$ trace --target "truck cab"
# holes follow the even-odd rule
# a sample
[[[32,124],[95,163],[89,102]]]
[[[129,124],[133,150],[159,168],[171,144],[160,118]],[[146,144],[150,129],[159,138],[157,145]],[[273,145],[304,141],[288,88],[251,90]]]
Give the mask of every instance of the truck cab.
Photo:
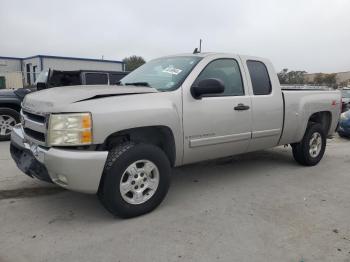
[[[183,94],[183,107],[184,113],[183,118],[185,138],[184,159],[185,163],[220,157],[224,155],[232,155],[262,149],[278,143],[283,125],[283,101],[278,79],[270,63],[262,59],[232,55],[217,54],[204,57],[201,62],[196,68],[192,77],[186,80],[190,86],[196,86],[202,81],[208,78],[221,79],[225,87],[224,93],[204,94],[194,99],[190,91]],[[208,124],[214,120],[216,124]],[[201,110],[204,114],[198,114]]]

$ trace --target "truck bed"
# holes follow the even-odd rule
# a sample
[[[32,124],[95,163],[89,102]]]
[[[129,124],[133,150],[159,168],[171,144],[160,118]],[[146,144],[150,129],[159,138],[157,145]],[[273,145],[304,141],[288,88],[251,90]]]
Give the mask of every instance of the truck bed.
[[[279,143],[280,145],[293,143],[301,141],[308,122],[313,112],[329,112],[331,119],[331,121],[327,136],[333,133],[337,125],[341,104],[339,91],[327,88],[328,89],[315,89],[311,90],[305,89],[284,89],[283,87],[282,92],[284,107],[284,119],[282,135]]]

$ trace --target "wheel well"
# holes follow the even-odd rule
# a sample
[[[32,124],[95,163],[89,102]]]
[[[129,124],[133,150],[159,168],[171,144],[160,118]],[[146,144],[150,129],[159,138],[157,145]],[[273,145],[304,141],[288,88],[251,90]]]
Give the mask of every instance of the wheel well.
[[[1,103],[0,106],[0,108],[9,108],[14,110],[18,112],[20,112],[21,108],[21,106],[16,104],[6,103]]]
[[[175,140],[172,132],[170,128],[165,126],[151,126],[147,127],[143,127],[135,128],[119,131],[110,135],[105,141],[103,145],[102,145],[104,150],[109,150],[121,143],[127,141],[132,141],[138,143],[146,143],[155,145],[161,148],[165,153],[167,155],[172,166],[174,166],[175,162],[176,155],[175,146]]]
[[[324,112],[320,112],[314,113],[314,114],[310,116],[308,123],[318,123],[322,125],[323,130],[324,130],[327,136],[330,128],[331,123],[331,119],[332,117],[330,112],[328,111],[322,111]]]

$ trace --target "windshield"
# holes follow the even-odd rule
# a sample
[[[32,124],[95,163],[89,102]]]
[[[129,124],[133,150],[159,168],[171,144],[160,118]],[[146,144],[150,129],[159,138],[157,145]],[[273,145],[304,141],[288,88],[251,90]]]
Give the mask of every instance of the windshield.
[[[178,57],[169,57],[156,59],[152,60],[138,68],[126,76],[120,81],[121,85],[136,85],[149,86],[155,88],[160,91],[169,91],[177,89],[183,82],[188,75],[195,66],[202,58],[194,56],[180,56]]]
[[[345,98],[350,98],[350,90],[342,90],[342,97]]]
[[[38,82],[42,83],[46,83],[47,81],[48,75],[48,71],[42,71],[38,76],[34,84],[36,85]]]

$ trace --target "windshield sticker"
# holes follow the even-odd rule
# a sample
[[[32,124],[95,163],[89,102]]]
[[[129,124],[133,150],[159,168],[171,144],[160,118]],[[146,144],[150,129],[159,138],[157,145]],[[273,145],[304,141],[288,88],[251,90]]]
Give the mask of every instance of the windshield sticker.
[[[173,66],[169,66],[162,71],[162,72],[167,73],[174,75],[177,75],[183,71],[180,69],[178,69]]]

